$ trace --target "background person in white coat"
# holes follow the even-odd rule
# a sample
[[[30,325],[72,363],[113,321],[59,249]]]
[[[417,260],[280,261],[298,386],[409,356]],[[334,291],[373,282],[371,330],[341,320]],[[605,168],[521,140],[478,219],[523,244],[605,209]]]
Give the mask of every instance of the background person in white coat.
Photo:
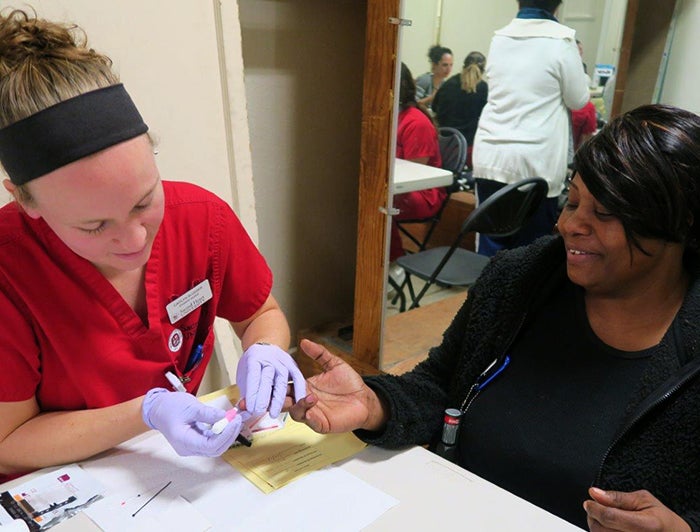
[[[530,177],[543,177],[549,184],[548,197],[526,227],[519,233],[515,245],[527,244],[538,237],[552,232],[558,215],[557,200],[563,189],[567,171],[567,154],[570,132],[569,111],[582,108],[589,100],[589,92],[573,29],[559,23],[554,14],[562,2],[558,0],[520,0],[517,17],[506,26],[496,31],[491,43],[486,74],[489,85],[488,101],[482,113],[476,135],[473,156],[474,176],[477,180],[477,201],[481,202],[501,186]],[[479,235],[478,252],[490,256],[506,245],[502,242]]]

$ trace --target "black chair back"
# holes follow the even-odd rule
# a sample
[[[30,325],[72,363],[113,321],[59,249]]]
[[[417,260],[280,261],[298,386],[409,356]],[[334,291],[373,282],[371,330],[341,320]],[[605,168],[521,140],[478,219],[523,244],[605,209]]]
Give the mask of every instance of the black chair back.
[[[442,168],[450,170],[453,174],[453,184],[445,188],[450,193],[469,190],[473,189],[474,183],[472,172],[466,168],[466,164],[468,156],[468,143],[462,133],[455,128],[449,127],[440,127],[438,130],[438,139],[442,161]]]
[[[400,257],[397,261],[407,273],[405,284],[408,288],[412,302],[410,308],[416,308],[430,286],[436,283],[445,286],[469,286],[474,283],[489,261],[487,257],[459,247],[466,234],[474,231],[494,237],[506,237],[516,234],[523,225],[530,219],[546,196],[548,191],[547,182],[540,177],[526,179],[509,185],[492,185],[498,188],[495,192],[476,207],[463,223],[459,234],[450,247],[443,246]],[[417,295],[413,289],[412,275],[426,281]]]
[[[492,237],[506,237],[511,236],[518,232],[527,220],[532,216],[546,196],[548,191],[548,184],[543,178],[533,177],[508,185],[489,180],[477,178],[476,185],[479,189],[480,195],[483,188],[491,187],[486,192],[487,198],[482,201],[462,225],[461,233],[465,235],[469,232],[474,231]]]
[[[466,164],[468,147],[467,142],[463,135],[459,130],[449,127],[442,127],[438,129],[438,140],[442,162],[442,168],[451,171],[456,179],[460,176],[464,170]]]

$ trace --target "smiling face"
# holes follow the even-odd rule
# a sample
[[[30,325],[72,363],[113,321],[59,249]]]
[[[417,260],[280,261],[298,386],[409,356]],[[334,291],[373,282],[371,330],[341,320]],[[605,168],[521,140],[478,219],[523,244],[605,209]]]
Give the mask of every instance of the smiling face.
[[[639,243],[648,255],[629,243],[622,224],[619,219],[607,211],[590,193],[580,176],[576,175],[571,184],[569,199],[558,220],[558,229],[564,240],[567,256],[567,273],[572,282],[586,289],[587,294],[610,296],[638,295],[651,286],[661,284],[675,277],[682,268],[683,245],[658,239],[638,238]]]
[[[22,205],[28,215],[34,218],[41,217],[56,234],[73,252],[89,261],[108,278],[143,267],[149,258],[154,239],[163,218],[164,200],[162,185],[147,136],[142,135],[57,169],[27,184],[33,202]]]

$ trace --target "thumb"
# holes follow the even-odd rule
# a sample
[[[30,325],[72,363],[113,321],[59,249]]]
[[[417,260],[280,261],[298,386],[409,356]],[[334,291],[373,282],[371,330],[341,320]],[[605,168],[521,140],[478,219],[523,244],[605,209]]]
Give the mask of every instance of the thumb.
[[[321,365],[324,372],[330,371],[334,366],[343,363],[342,359],[332,354],[323,346],[304,338],[300,343],[300,346],[307,356],[311,358],[316,362]]]
[[[228,446],[230,446],[241,431],[243,420],[241,416],[237,416],[229,422],[224,429],[220,435],[219,438],[228,442]]]
[[[253,417],[251,413],[245,410],[240,410],[239,408],[239,411],[235,419],[241,418],[241,423],[244,423]]]
[[[645,506],[646,502],[644,496],[646,492],[640,491],[630,492],[626,492],[607,490],[608,491],[595,487],[591,487],[588,492],[592,498],[599,503],[609,507],[620,508],[618,509],[633,511]]]
[[[195,407],[197,408],[193,413],[193,421],[211,424],[213,424],[225,417],[226,413],[223,409],[212,407],[201,403]]]
[[[241,416],[237,416],[229,422],[219,436],[216,436],[216,443],[217,447],[214,453],[215,455],[219,456],[228,450],[234,443],[241,430],[243,421]]]

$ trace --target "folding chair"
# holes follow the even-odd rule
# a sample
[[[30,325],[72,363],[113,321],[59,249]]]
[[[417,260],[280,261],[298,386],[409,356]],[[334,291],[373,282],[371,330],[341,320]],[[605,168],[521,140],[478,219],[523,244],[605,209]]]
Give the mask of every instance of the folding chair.
[[[443,127],[438,129],[438,139],[442,162],[442,168],[451,171],[453,175],[453,184],[447,187],[448,193],[439,209],[433,216],[426,218],[417,218],[400,220],[396,221],[399,230],[416,245],[419,251],[425,250],[428,242],[441,218],[443,212],[448,202],[450,193],[462,190],[467,190],[465,168],[467,157],[467,142],[461,132],[453,128]],[[411,233],[405,224],[428,223],[428,229],[422,239]]]
[[[432,284],[448,287],[455,286],[469,286],[474,283],[490,259],[486,257],[460,247],[461,242],[467,234],[474,231],[493,237],[507,237],[515,235],[526,222],[530,219],[546,196],[548,189],[547,181],[536,176],[505,186],[483,201],[467,218],[463,223],[459,234],[450,247],[443,246],[403,256],[397,259],[397,263],[405,269],[407,276],[404,284],[408,286],[412,302],[409,309],[418,307],[420,301]],[[412,280],[413,275],[426,282],[418,294],[415,293]]]

